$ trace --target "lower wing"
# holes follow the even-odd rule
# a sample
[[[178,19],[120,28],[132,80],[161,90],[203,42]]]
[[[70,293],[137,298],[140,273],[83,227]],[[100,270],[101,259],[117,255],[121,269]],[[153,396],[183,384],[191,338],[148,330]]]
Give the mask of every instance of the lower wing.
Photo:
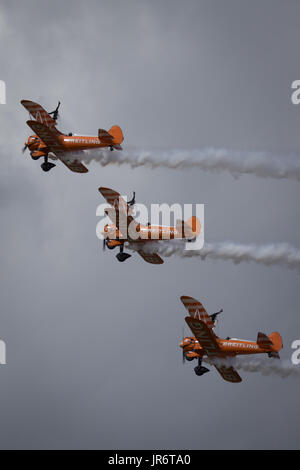
[[[224,380],[230,382],[234,383],[238,383],[242,381],[241,377],[240,376],[236,370],[231,366],[231,367],[222,366],[218,366],[214,365]]]
[[[164,262],[160,256],[156,253],[146,253],[142,250],[138,250],[137,253],[147,262],[153,264],[163,264]]]
[[[72,171],[78,173],[87,173],[88,171],[88,170],[82,163],[77,160],[72,161],[64,159],[62,156],[58,156],[58,157],[61,161],[63,163]]]
[[[45,124],[35,121],[30,120],[26,122],[30,128],[34,131],[47,146],[50,152],[54,153],[71,171],[79,173],[85,173],[89,171],[80,161],[76,160],[72,160],[68,159],[68,156],[65,148],[61,144],[58,139]]]

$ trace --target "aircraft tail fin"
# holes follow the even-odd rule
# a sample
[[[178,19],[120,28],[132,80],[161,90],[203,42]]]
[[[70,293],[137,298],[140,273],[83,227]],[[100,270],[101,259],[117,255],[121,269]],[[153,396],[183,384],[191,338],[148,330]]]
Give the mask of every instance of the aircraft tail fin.
[[[261,349],[272,350],[273,344],[272,340],[266,335],[264,333],[260,332],[259,331],[257,338],[257,343]]]
[[[109,129],[108,133],[113,137],[113,141],[115,146],[120,146],[124,139],[123,133],[120,127],[116,125],[114,125]]]
[[[182,237],[190,239],[192,239],[196,237],[200,234],[201,230],[201,224],[197,217],[193,216],[190,218],[185,222],[182,220],[177,220],[176,223],[176,229]]]
[[[263,333],[259,332],[258,335],[257,340],[257,344],[258,344],[260,348],[265,349],[268,353],[270,357],[279,357],[278,352],[282,349],[283,345],[282,343],[282,339],[279,333],[275,332],[272,333],[268,336]]]
[[[278,332],[274,332],[269,335],[269,338],[273,344],[273,350],[278,353],[283,347],[283,344],[281,336]]]

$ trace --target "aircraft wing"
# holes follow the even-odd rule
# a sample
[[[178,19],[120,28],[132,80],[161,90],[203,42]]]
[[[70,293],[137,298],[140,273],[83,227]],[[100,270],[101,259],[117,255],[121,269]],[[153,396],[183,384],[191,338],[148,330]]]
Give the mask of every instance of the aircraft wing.
[[[214,365],[224,380],[229,382],[236,383],[241,382],[242,380],[240,376],[236,370],[233,367],[219,366]]]
[[[80,161],[76,160],[69,160],[67,159],[67,155],[66,153],[63,157],[59,157],[62,163],[66,166],[72,171],[78,173],[87,173],[88,171],[88,170]]]
[[[56,129],[56,123],[52,117],[46,112],[42,106],[32,101],[26,100],[22,100],[21,103],[29,113],[34,119],[35,120],[47,126],[54,134],[58,134],[58,135],[62,134]]]
[[[51,132],[50,128],[48,127],[44,124],[40,122],[31,120],[27,120],[27,124],[42,140],[53,153],[58,156],[66,151],[66,150],[61,144],[57,138],[57,136]]]
[[[138,254],[147,262],[153,264],[163,264],[164,262],[162,258],[156,253],[146,253],[142,250],[137,250]]]
[[[194,335],[199,342],[200,345],[204,350],[208,357],[221,357],[222,352],[217,341],[217,337],[209,326],[202,320],[197,317],[193,317],[189,316],[184,319],[192,331]],[[218,365],[213,364],[223,378],[224,380],[235,383],[242,381],[241,377],[233,367],[228,367],[224,365],[216,366]],[[184,300],[181,298],[182,302]]]
[[[128,230],[130,223],[137,229],[139,225],[129,213],[128,210],[128,206],[126,202],[119,193],[109,188],[101,187],[100,186],[99,191],[106,200],[114,208],[109,208],[105,211],[112,221],[122,233],[124,237],[127,237]]]
[[[207,356],[220,356],[221,352],[222,352],[217,341],[217,337],[209,326],[202,320],[198,318],[194,318],[189,316],[184,319],[188,325],[196,338],[199,342],[200,345],[204,350]]]
[[[190,316],[194,318],[198,318],[204,322],[211,330],[214,326],[214,323],[211,318],[206,311],[201,302],[191,297],[187,296],[181,296],[180,298],[183,304],[189,313]]]
[[[105,199],[107,203],[111,205],[115,208],[119,207],[120,202],[121,206],[125,209],[123,210],[126,211],[126,207],[127,205],[125,201],[120,195],[119,193],[109,188],[101,187],[100,186],[99,191]]]
[[[54,153],[71,171],[81,173],[85,173],[89,171],[82,163],[77,160],[68,160],[66,149],[62,145],[59,141],[56,134],[53,134],[52,130],[42,123],[41,122],[29,120],[27,124],[33,131],[36,134],[40,137],[42,141],[46,144],[50,151]]]

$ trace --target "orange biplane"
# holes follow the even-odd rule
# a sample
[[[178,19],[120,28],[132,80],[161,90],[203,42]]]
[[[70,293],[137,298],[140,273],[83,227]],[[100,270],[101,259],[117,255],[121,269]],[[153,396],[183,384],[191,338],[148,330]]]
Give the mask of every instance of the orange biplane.
[[[119,126],[114,126],[108,131],[101,129],[98,130],[98,136],[83,136],[70,133],[67,135],[60,132],[56,127],[56,123],[58,116],[59,102],[57,107],[52,113],[47,113],[39,104],[26,100],[22,100],[21,103],[29,113],[33,120],[28,120],[27,125],[33,130],[34,134],[28,138],[24,146],[23,151],[28,148],[32,159],[36,160],[43,156],[44,160],[41,167],[45,172],[56,166],[47,159],[57,160],[61,160],[71,171],[79,173],[85,173],[89,170],[80,162],[85,150],[89,149],[104,148],[122,150],[121,144],[123,140],[123,133]]]
[[[283,348],[282,339],[278,332],[273,332],[268,336],[263,333],[259,332],[257,337],[257,341],[250,341],[233,338],[221,339],[217,337],[213,330],[215,326],[216,318],[222,311],[208,315],[202,304],[194,298],[186,296],[182,296],[181,301],[190,314],[185,319],[194,336],[192,337],[184,337],[180,344],[183,354],[183,360],[191,361],[198,358],[198,365],[193,369],[199,377],[210,370],[202,366],[202,360],[205,356],[212,361],[217,360],[214,365],[224,380],[235,383],[243,381],[235,368],[222,363],[221,359],[232,358],[239,355],[266,354],[271,358],[279,358],[278,352]]]
[[[159,240],[174,239],[181,239],[191,241],[195,239],[199,234],[201,230],[201,225],[199,220],[194,216],[187,221],[177,220],[175,227],[170,227],[155,225],[142,225],[135,220],[133,216],[131,207],[135,204],[135,192],[131,201],[127,202],[115,191],[108,188],[100,187],[99,190],[102,195],[112,207],[105,209],[105,212],[113,223],[105,225],[103,234],[103,248],[113,249],[119,247],[120,252],[115,256],[121,263],[132,255],[124,252],[125,243],[131,249],[135,250],[146,262],[153,264],[161,264],[165,261],[156,253],[152,252],[153,248],[153,243]]]

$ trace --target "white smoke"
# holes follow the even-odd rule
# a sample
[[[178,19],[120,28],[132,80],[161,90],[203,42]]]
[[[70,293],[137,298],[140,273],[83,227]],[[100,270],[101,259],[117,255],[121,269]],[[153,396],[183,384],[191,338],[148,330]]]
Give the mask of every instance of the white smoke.
[[[250,262],[250,261],[268,266],[275,265],[289,267],[287,268],[300,270],[300,251],[287,243],[276,243],[263,245],[259,246],[254,244],[242,244],[230,242],[205,243],[201,250],[186,250],[184,240],[169,240],[167,241],[155,241],[146,243],[143,247],[143,250],[149,253],[155,252],[165,257],[176,255],[182,258],[190,258],[197,257],[203,259],[209,258],[219,260],[230,260],[237,264],[243,262]],[[132,243],[129,245],[129,249],[137,250],[141,247]]]
[[[177,149],[167,150],[141,150],[128,148],[122,151],[102,151],[95,149],[85,152],[85,154],[81,159],[87,163],[93,160],[97,161],[103,166],[111,164],[119,165],[128,164],[132,168],[143,166],[152,168],[163,167],[172,169],[197,168],[204,170],[217,172],[226,171],[236,177],[241,174],[252,174],[258,177],[265,178],[272,178],[281,179],[285,178],[300,181],[300,158],[295,155],[278,156],[272,155],[266,152],[241,152],[210,148],[189,150],[181,150]]]
[[[300,378],[300,368],[295,367],[292,363],[286,360],[285,361],[274,358],[263,358],[237,357],[232,358],[207,358],[203,359],[204,362],[211,365],[231,367],[231,366],[238,370],[242,370],[248,372],[259,372],[265,376],[279,376],[283,378],[292,377],[296,377]]]

